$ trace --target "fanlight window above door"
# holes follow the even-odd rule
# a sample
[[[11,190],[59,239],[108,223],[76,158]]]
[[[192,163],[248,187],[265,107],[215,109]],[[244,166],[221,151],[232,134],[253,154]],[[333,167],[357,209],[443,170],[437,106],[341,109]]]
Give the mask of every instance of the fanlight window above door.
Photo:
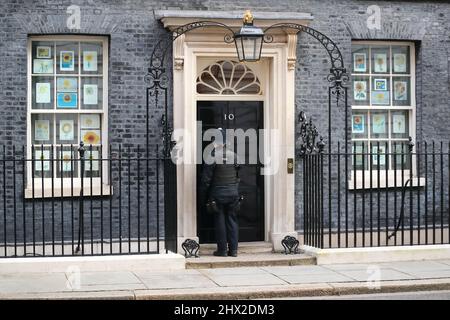
[[[239,94],[253,94],[260,95],[262,94],[261,83],[253,71],[244,64],[234,61],[227,60],[215,62],[206,68],[201,72],[196,81],[197,85],[197,93],[202,94],[234,95]]]

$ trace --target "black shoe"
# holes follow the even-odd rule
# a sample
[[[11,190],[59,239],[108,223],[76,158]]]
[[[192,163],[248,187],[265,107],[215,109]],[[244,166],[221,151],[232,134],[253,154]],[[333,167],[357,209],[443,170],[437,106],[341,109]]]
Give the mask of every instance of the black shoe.
[[[228,256],[235,257],[239,256],[238,255],[237,251],[228,251]]]
[[[218,256],[225,257],[227,256],[227,253],[226,252],[214,251],[213,254],[214,256]]]

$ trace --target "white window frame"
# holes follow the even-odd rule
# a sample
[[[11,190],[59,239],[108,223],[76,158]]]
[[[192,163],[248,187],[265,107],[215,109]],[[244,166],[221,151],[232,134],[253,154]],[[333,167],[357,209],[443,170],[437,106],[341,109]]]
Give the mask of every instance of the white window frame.
[[[371,51],[369,48],[368,67],[368,73],[353,73],[353,63],[351,69],[351,77],[365,76],[371,78],[375,76],[384,77],[389,77],[390,93],[390,106],[370,106],[371,94],[369,94],[369,105],[351,105],[352,115],[354,110],[367,110],[371,111],[384,110],[394,111],[401,110],[405,110],[409,111],[409,136],[416,142],[416,74],[415,43],[406,41],[375,41],[353,40],[351,45],[364,45],[389,46],[389,52],[390,56],[389,61],[389,73],[383,74],[376,74],[372,73],[372,62]],[[348,189],[364,189],[373,188],[402,187],[402,173],[401,169],[397,169],[397,179],[394,178],[395,172],[390,165],[387,174],[388,178],[386,182],[386,169],[380,171],[380,183],[378,186],[378,170],[356,170],[356,185],[355,182],[355,172],[352,165],[351,175],[348,184]],[[403,77],[401,76],[409,77],[410,81],[410,106],[393,106],[393,77]],[[409,74],[399,74],[393,73],[392,46],[396,45],[409,46]],[[352,147],[354,142],[363,141],[369,141],[376,140],[382,143],[388,142],[389,148],[388,153],[392,153],[392,141],[403,141],[407,142],[409,138],[391,138],[391,117],[389,117],[388,138],[351,138]],[[403,170],[404,183],[412,176],[412,184],[414,186],[423,186],[425,182],[424,178],[417,177],[417,171],[415,167],[416,161],[415,157],[412,158],[412,175],[409,170]],[[351,91],[353,94],[353,79],[351,85]],[[372,175],[372,187],[370,184],[370,179]],[[372,86],[372,81],[369,81],[369,86]],[[363,173],[365,181],[363,186]],[[352,61],[353,59],[353,48],[352,51]],[[367,120],[370,122],[370,115]],[[364,151],[369,153],[369,149]]]
[[[32,124],[31,122],[32,114],[101,114],[101,131],[102,159],[108,159],[108,112],[109,106],[108,102],[109,56],[109,38],[105,36],[56,35],[44,35],[42,36],[31,36],[28,38],[27,53],[27,159],[32,160]],[[88,42],[101,42],[103,47],[102,60],[102,101],[103,105],[101,109],[80,109],[80,97],[78,97],[78,107],[76,110],[72,109],[32,109],[32,58],[32,45],[33,41],[44,41],[55,42],[59,41]],[[74,196],[79,196],[81,187],[81,177],[73,177],[73,188],[71,178],[59,178],[55,174],[54,178],[34,178],[34,189],[32,185],[32,170],[31,161],[29,161],[27,167],[27,181],[25,191],[25,198],[69,197]],[[102,177],[85,177],[83,192],[84,196],[89,196],[110,195],[112,190],[109,185],[109,173],[107,161],[102,161]],[[78,78],[78,85],[80,90],[82,55],[78,53],[78,73],[71,75]],[[53,52],[54,66],[53,77],[62,76],[70,76],[70,74],[58,74],[56,52]],[[80,144],[74,144],[73,147],[76,153]],[[54,88],[54,102],[56,105],[56,88]],[[56,167],[59,161],[55,161],[53,170],[56,172]],[[86,151],[89,151],[89,146],[85,145]],[[54,149],[60,145],[54,143]],[[54,159],[58,156],[54,151]],[[45,187],[42,193],[42,185]],[[56,137],[54,133],[54,138],[56,143]],[[61,179],[63,187],[61,190]],[[40,146],[35,144],[35,148]],[[57,127],[54,125],[54,131]]]

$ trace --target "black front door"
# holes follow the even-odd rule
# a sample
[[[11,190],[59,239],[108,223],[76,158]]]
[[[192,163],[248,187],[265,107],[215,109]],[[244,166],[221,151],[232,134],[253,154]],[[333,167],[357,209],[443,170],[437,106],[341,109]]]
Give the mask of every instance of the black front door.
[[[197,105],[197,120],[202,122],[202,138],[204,131],[211,128],[238,129],[242,129],[245,131],[249,129],[256,129],[258,134],[260,129],[263,129],[263,102],[257,101],[199,101]],[[239,170],[240,184],[240,193],[245,197],[239,213],[239,241],[244,242],[264,240],[264,176],[260,175],[261,167],[258,154],[256,164],[243,164]],[[199,239],[201,243],[210,243],[215,242],[213,215],[207,213],[202,204],[197,200],[197,224]],[[256,149],[258,153],[263,146],[263,142],[257,133],[257,142]],[[202,165],[198,165],[197,172],[197,187],[199,183],[201,175]],[[245,142],[246,159],[248,159],[248,153],[250,149],[248,138]],[[202,150],[211,142],[209,141],[202,141]],[[238,151],[235,140],[235,150]]]

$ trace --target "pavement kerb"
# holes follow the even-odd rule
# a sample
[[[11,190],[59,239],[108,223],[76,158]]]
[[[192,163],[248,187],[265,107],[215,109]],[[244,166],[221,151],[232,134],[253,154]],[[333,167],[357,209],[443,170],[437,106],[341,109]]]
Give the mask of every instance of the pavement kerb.
[[[60,292],[28,293],[22,293],[0,294],[0,300],[135,300],[135,295],[133,291],[127,290],[121,290],[117,291],[86,291],[80,292],[74,291]]]
[[[74,291],[50,293],[22,293],[4,294],[0,295],[0,299],[11,300],[23,299],[36,300],[97,300],[108,299],[131,300],[224,300],[247,299],[259,299],[293,297],[333,296],[362,294],[425,291],[450,290],[450,278],[443,278],[439,279],[404,280],[394,281],[382,281],[379,289],[369,288],[366,282],[331,283],[270,286],[234,287],[200,288],[174,289],[154,290],[145,289],[114,291],[98,291],[82,292]]]
[[[332,295],[335,289],[327,284],[301,284],[303,285],[267,286],[241,287],[225,287],[201,289],[196,288],[177,290],[136,290],[135,295],[137,300],[223,300],[246,299],[257,299],[285,297]]]
[[[333,287],[336,295],[352,295],[359,294],[382,293],[410,292],[417,291],[427,291],[450,290],[450,278],[443,278],[439,279],[430,279],[410,280],[382,281],[379,289],[369,287],[365,282],[349,283],[329,283],[329,285]]]
[[[291,297],[334,296],[356,294],[385,293],[419,291],[450,290],[450,278],[445,278],[441,279],[414,280],[394,281],[382,281],[380,289],[369,288],[366,282],[344,283],[308,284],[281,286],[273,286],[263,287],[259,286],[242,288],[236,287],[225,287],[210,289],[210,288],[201,290],[197,289],[167,290],[136,290],[135,295],[137,300],[169,300],[182,299],[191,300],[198,299],[215,300],[238,299],[257,299],[274,298]]]

